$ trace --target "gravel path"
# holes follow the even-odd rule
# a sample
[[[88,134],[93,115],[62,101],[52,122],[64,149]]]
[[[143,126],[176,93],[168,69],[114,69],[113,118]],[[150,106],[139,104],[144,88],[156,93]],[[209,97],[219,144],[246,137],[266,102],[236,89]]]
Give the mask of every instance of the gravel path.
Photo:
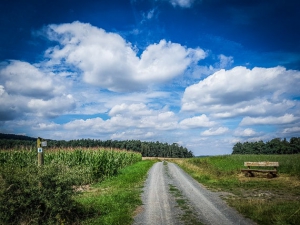
[[[222,201],[216,193],[207,190],[175,164],[169,163],[157,162],[150,170],[145,185],[142,197],[143,205],[143,209],[134,219],[134,225],[167,225],[171,224],[175,225],[186,224],[239,225],[251,225],[255,223],[241,216],[238,212],[231,208]],[[178,204],[181,202],[183,206]]]

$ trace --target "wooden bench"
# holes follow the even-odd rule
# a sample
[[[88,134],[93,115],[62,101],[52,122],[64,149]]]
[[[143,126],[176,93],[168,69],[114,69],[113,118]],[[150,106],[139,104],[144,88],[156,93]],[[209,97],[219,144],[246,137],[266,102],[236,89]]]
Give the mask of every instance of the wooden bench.
[[[268,173],[267,176],[268,178],[272,178],[277,176],[277,167],[279,167],[279,163],[277,162],[244,162],[244,166],[247,166],[248,168],[249,169],[243,169],[240,171],[245,172],[246,177],[247,176],[252,177],[254,176],[254,173],[252,172],[257,172]],[[272,167],[274,168],[272,169],[262,169],[256,167]],[[257,168],[250,168],[251,167],[255,167]]]

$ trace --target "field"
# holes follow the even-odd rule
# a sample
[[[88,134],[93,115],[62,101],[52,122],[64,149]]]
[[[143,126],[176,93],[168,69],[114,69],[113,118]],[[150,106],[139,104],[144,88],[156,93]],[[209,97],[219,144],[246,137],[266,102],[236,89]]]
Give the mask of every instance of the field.
[[[123,151],[95,149],[73,149],[63,150],[47,151],[44,155],[44,166],[37,166],[37,151],[0,151],[0,224],[73,224],[82,220],[89,216],[93,217],[96,214],[95,209],[75,199],[81,194],[80,190],[92,183],[102,182],[118,174],[124,168],[142,160],[141,154],[133,152]]]
[[[222,198],[230,205],[235,208],[241,213],[247,217],[251,218],[259,224],[299,224],[300,218],[300,154],[295,155],[235,155],[219,156],[187,159],[183,160],[179,159],[173,160],[197,180],[208,188],[219,193]],[[279,173],[277,178],[268,179],[264,173],[257,173],[255,177],[247,177],[239,170],[245,167],[243,165],[245,161],[275,161],[279,162]]]

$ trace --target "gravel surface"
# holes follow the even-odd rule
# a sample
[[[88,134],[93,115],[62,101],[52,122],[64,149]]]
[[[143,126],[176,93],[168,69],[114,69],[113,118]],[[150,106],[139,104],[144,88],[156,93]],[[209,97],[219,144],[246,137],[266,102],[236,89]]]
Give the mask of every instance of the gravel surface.
[[[142,196],[143,205],[143,209],[134,219],[134,225],[165,225],[172,224],[176,225],[185,224],[239,225],[251,225],[255,223],[250,220],[243,217],[235,210],[231,208],[224,202],[220,198],[216,193],[209,191],[187,174],[175,164],[169,163],[157,162],[150,170],[144,188]],[[178,199],[185,205],[183,206],[178,205]],[[170,189],[176,190],[176,196]]]

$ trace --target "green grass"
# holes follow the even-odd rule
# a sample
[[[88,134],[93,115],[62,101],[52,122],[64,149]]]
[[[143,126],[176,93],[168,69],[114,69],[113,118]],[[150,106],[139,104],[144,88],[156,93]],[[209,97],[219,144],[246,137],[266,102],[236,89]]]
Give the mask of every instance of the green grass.
[[[208,166],[214,168],[214,171],[224,174],[229,173],[233,173],[240,170],[243,166],[245,161],[255,161],[253,162],[262,161],[270,161],[279,162],[279,171],[283,173],[287,173],[287,174],[300,177],[300,164],[298,163],[300,159],[300,154],[296,154],[294,155],[230,155],[218,156],[202,158],[193,158],[189,160],[192,164],[204,166]]]
[[[300,220],[300,154],[295,155],[235,155],[217,156],[201,158],[195,158],[174,161],[199,182],[214,191],[225,192],[232,193],[223,195],[224,200],[231,206],[235,208],[244,215],[250,218],[260,224],[297,224]],[[255,177],[245,177],[241,170],[244,166],[244,161],[274,161],[279,162],[278,177],[267,180],[266,174],[261,173],[257,173]]]
[[[141,194],[141,189],[144,183],[148,171],[156,161],[146,160],[134,164],[121,170],[117,176],[93,185],[89,191],[85,192],[79,197],[77,197],[77,201],[85,206],[86,210],[93,213],[90,218],[81,222],[84,224],[92,225],[94,224],[109,225],[113,224],[116,225],[120,224],[124,225],[133,223],[132,218],[137,207],[142,204],[140,196]]]

